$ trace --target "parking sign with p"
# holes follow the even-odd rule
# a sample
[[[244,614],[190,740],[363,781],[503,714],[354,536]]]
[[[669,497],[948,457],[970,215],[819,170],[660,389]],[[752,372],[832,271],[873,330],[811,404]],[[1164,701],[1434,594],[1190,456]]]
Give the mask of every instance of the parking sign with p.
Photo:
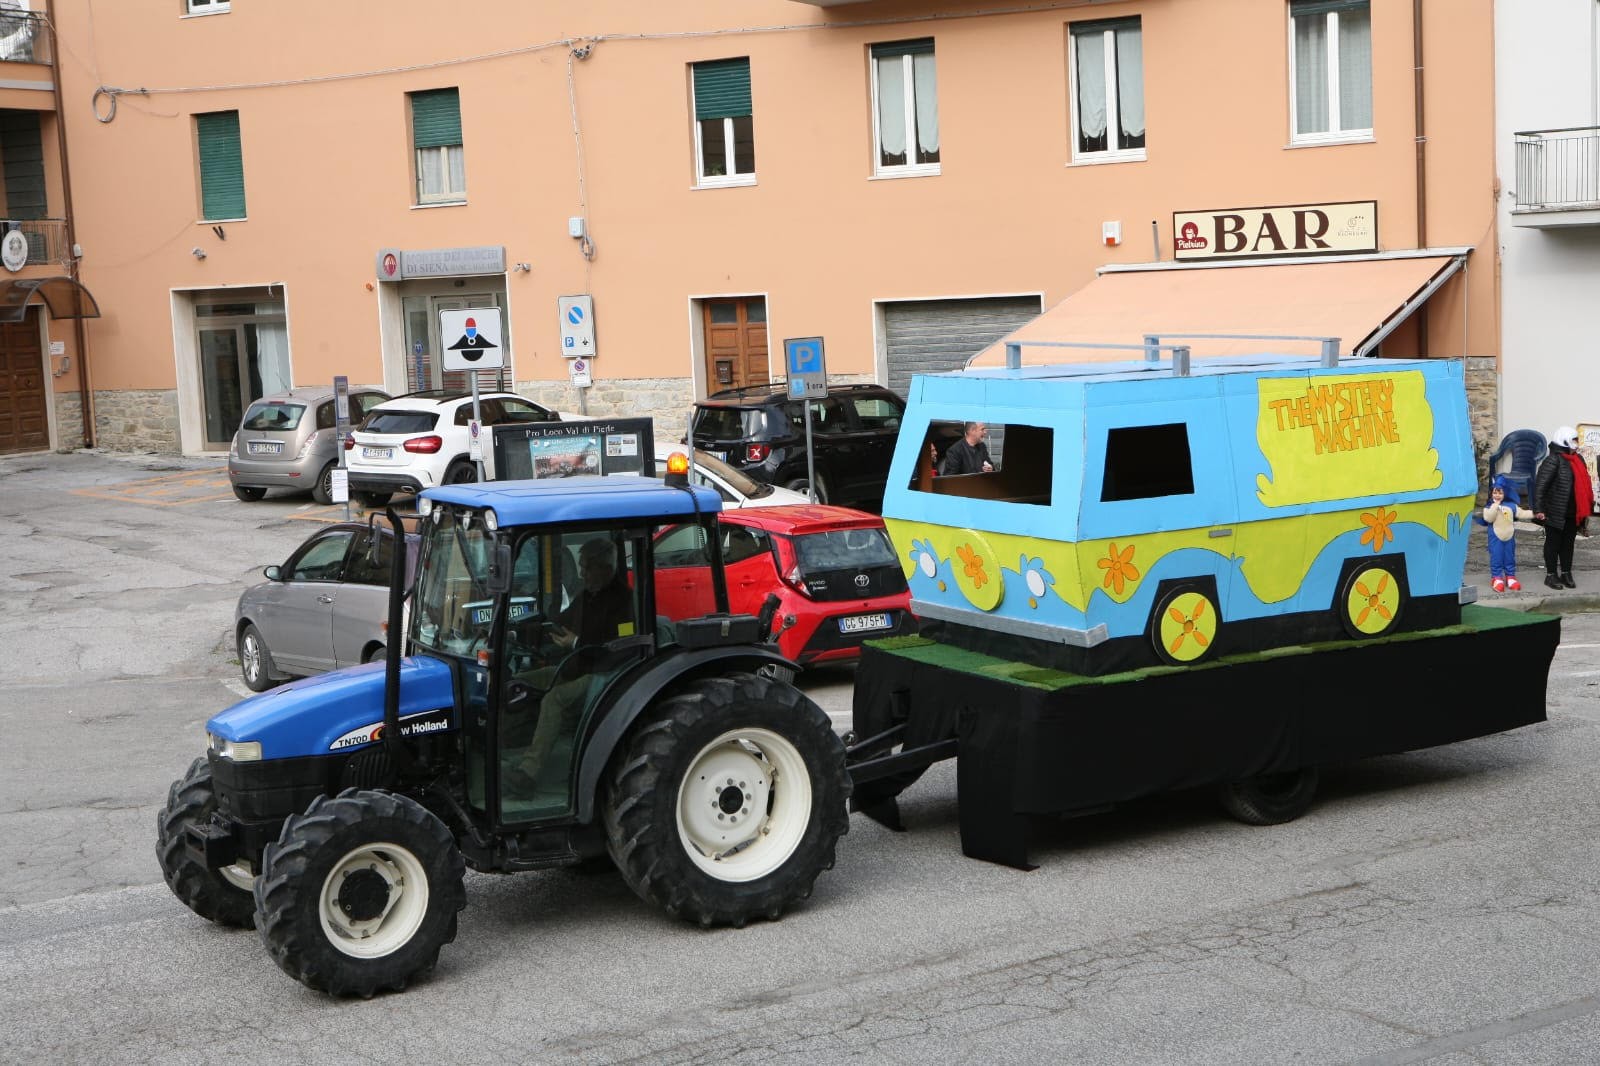
[[[789,385],[788,393],[791,398],[800,399],[826,398],[827,392],[827,381],[823,337],[784,339],[784,346]]]

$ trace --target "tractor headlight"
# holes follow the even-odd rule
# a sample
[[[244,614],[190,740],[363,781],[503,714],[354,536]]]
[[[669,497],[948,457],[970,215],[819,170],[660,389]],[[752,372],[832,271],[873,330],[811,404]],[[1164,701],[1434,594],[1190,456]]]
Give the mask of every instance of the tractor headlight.
[[[241,742],[231,741],[216,735],[210,735],[211,749],[221,758],[237,762],[261,761],[262,757],[262,746],[260,742]]]
[[[486,529],[490,532],[494,532],[498,530],[498,517],[495,511],[491,508],[485,510],[483,517]]]

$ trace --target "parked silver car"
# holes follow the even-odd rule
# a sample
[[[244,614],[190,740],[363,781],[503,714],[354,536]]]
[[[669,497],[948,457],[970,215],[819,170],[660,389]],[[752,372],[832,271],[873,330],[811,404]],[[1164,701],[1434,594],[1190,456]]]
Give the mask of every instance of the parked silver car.
[[[318,504],[330,504],[332,473],[339,461],[333,389],[331,385],[295,388],[258,399],[250,404],[230,445],[228,469],[234,493],[241,501],[259,501],[270,487],[309,491]],[[385,392],[370,386],[353,386],[349,391],[349,425],[358,426],[371,409],[390,397]]]
[[[318,529],[282,564],[264,568],[265,581],[243,592],[237,604],[234,627],[242,677],[249,688],[259,693],[292,676],[304,676],[381,658],[385,652],[393,535],[380,526],[376,552],[370,549],[372,529],[363,523],[342,523]],[[414,570],[419,537],[407,528],[407,585]]]

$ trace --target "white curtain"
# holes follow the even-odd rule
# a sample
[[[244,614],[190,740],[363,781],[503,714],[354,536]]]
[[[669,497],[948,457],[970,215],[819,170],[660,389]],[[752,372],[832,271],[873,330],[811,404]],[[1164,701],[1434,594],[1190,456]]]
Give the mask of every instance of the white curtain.
[[[445,150],[448,160],[448,168],[450,184],[448,191],[455,193],[463,193],[465,189],[464,168],[464,154],[463,145],[448,146]]]
[[[1079,145],[1080,150],[1095,150],[1101,146],[1091,143],[1105,135],[1107,126],[1107,87],[1105,81],[1104,40],[1101,30],[1075,35],[1077,76]]]
[[[1340,128],[1346,130],[1370,129],[1372,125],[1371,46],[1370,9],[1358,8],[1338,11],[1338,43]]]
[[[257,346],[258,369],[262,388],[262,395],[269,395],[286,390],[291,387],[291,378],[287,330],[286,323],[257,323],[255,327]],[[258,310],[282,312],[281,305],[259,305]]]
[[[1294,21],[1294,31],[1296,134],[1327,132],[1329,128],[1328,107],[1327,14],[1319,12],[1296,17]]]
[[[918,150],[917,162],[938,162],[940,144],[938,122],[938,109],[935,72],[935,57],[932,53],[916,54],[913,58],[915,104]]]
[[[1116,71],[1121,137],[1119,147],[1128,148],[1143,147],[1145,130],[1145,103],[1143,97],[1142,33],[1139,24],[1127,27],[1120,27],[1115,31],[1116,45]]]
[[[903,55],[894,55],[876,58],[878,88],[879,134],[882,165],[899,165],[908,161],[906,154],[907,132],[905,128],[905,79],[903,71]]]

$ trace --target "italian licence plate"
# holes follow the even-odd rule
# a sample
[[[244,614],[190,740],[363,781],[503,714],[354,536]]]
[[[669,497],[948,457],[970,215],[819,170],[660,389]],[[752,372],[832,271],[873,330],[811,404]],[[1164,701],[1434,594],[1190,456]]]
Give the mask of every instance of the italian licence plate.
[[[724,451],[709,450],[705,453],[720,461],[726,462],[728,453]]]
[[[248,449],[251,454],[277,454],[281,453],[283,446],[281,442],[263,442],[257,441],[248,443]]]
[[[389,459],[392,454],[392,448],[388,447],[383,447],[363,446],[362,451],[363,458],[370,459]]]
[[[844,633],[852,633],[873,631],[891,628],[892,624],[889,613],[876,613],[863,615],[844,617],[838,620],[840,631]]]

